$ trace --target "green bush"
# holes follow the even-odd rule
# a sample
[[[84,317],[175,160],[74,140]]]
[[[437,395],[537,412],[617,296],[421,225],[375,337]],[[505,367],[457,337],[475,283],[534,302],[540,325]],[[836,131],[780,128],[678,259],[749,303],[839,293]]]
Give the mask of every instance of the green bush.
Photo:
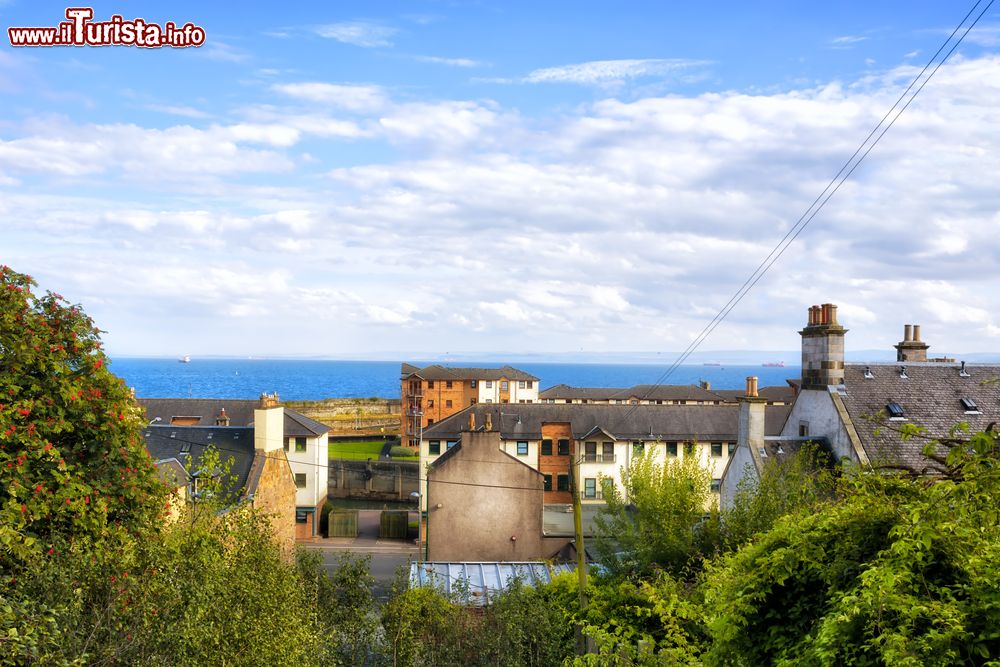
[[[410,458],[418,456],[419,454],[416,450],[403,446],[393,446],[390,450],[390,455],[394,458]]]

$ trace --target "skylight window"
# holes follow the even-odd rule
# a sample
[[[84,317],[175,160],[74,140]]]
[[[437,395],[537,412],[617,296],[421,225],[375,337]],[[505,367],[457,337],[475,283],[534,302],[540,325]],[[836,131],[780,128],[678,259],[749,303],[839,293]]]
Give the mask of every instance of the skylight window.
[[[961,398],[960,402],[965,412],[970,413],[979,413],[980,411],[976,403],[973,399],[967,398]]]
[[[886,405],[886,409],[889,415],[889,419],[905,419],[905,412],[902,406],[898,403],[894,402],[891,402]]]

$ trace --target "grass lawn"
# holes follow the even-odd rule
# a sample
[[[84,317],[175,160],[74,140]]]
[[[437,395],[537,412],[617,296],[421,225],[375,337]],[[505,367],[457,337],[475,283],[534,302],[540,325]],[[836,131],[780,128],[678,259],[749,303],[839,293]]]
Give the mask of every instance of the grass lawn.
[[[384,441],[378,440],[376,441],[348,442],[331,442],[329,445],[329,459],[367,460],[369,458],[377,460],[384,445]],[[411,457],[394,457],[393,460],[406,461],[418,461],[420,457],[415,456]]]

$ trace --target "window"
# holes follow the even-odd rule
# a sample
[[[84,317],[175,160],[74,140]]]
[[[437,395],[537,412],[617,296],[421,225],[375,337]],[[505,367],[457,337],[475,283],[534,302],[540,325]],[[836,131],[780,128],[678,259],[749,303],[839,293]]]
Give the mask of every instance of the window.
[[[434,401],[433,399],[429,399],[427,402],[427,407],[429,408],[433,408],[434,406]]]
[[[552,456],[552,439],[543,439],[541,442],[541,455],[548,456]]]
[[[693,442],[689,442],[684,444],[684,450],[685,456],[689,456],[694,454],[695,447]]]
[[[615,461],[614,448],[614,442],[604,442],[603,445],[602,457],[602,461],[606,463],[612,463]]]
[[[518,456],[528,456],[528,441],[517,441],[516,450]]]
[[[720,493],[721,489],[721,479],[712,479],[710,485],[710,491],[713,493]]]
[[[529,389],[533,388],[533,381],[527,381],[527,388]]]
[[[474,405],[477,403],[477,399],[474,397],[473,396],[470,400],[470,405]]]
[[[905,412],[902,406],[895,402],[891,402],[887,404],[886,409],[889,414],[890,419],[905,419]]]
[[[634,457],[643,455],[645,451],[645,443],[641,441],[634,441],[632,444],[632,454]]]
[[[441,451],[440,446],[440,440],[430,440],[429,443],[429,455],[439,455]]]
[[[552,490],[552,474],[544,474],[543,477],[544,487],[544,491],[548,492]]]
[[[433,389],[434,387],[434,382],[433,380],[429,380],[428,383],[428,389]]]
[[[737,443],[729,443],[728,446],[728,456],[731,457],[733,456],[737,448]]]
[[[470,381],[470,388],[474,388],[473,389],[477,387],[477,380],[474,379]]]
[[[446,381],[445,386],[445,388],[450,389],[454,388],[453,387],[453,382],[451,381]]]
[[[667,442],[666,447],[667,455],[669,456],[676,457],[678,454],[678,448],[676,442]]]
[[[712,442],[711,445],[711,457],[722,457],[723,453],[723,446],[721,442]]]
[[[449,399],[446,401],[445,407],[448,408],[452,408],[453,406],[453,401]]]
[[[493,381],[490,381],[488,379],[485,383],[487,389],[492,389],[493,387]]]
[[[292,441],[292,438],[287,438],[284,443],[284,447],[283,448],[285,452],[288,452]]]
[[[295,520],[297,524],[303,524],[308,522],[309,511],[297,510]]]
[[[458,444],[458,440],[448,440],[446,443],[446,449],[450,449]]]
[[[800,421],[799,426],[799,437],[809,437],[809,421]]]
[[[433,418],[428,418],[427,421],[427,426],[433,425],[435,423]]]
[[[297,488],[306,488],[307,484],[307,473],[295,473],[295,484]]]
[[[561,475],[557,475],[557,491],[562,491],[564,492],[569,490],[569,480],[568,475],[559,474]]]
[[[486,403],[491,403],[493,402],[492,398],[487,398],[486,401]]]
[[[597,498],[596,483],[596,478],[586,478],[584,481],[584,498]]]
[[[597,442],[585,442],[584,449],[584,460],[588,462],[593,462],[597,461]]]
[[[503,391],[508,391],[509,389],[509,382],[505,380],[500,382],[500,390]]]
[[[567,456],[570,454],[569,439],[559,439],[557,445],[557,451],[558,455],[563,456]]]
[[[965,412],[970,413],[980,413],[979,409],[976,403],[973,399],[965,398],[961,398],[960,402]]]
[[[307,448],[306,439],[305,437],[295,437],[295,452],[305,452]]]
[[[525,389],[526,387],[526,381],[518,381],[518,388],[521,389]]]

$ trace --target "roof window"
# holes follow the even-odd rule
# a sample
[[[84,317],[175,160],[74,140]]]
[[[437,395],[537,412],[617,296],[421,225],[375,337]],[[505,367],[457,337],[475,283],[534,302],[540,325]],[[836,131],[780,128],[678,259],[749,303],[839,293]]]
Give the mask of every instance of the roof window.
[[[867,379],[874,379],[874,376],[871,370],[871,366],[866,366],[865,369],[864,374],[864,378]]]
[[[905,412],[903,408],[899,403],[893,402],[889,402],[886,406],[887,411],[890,419],[905,419]]]
[[[980,411],[976,403],[973,399],[967,398],[961,398],[960,402],[963,408],[966,413],[975,413],[979,415]]]

